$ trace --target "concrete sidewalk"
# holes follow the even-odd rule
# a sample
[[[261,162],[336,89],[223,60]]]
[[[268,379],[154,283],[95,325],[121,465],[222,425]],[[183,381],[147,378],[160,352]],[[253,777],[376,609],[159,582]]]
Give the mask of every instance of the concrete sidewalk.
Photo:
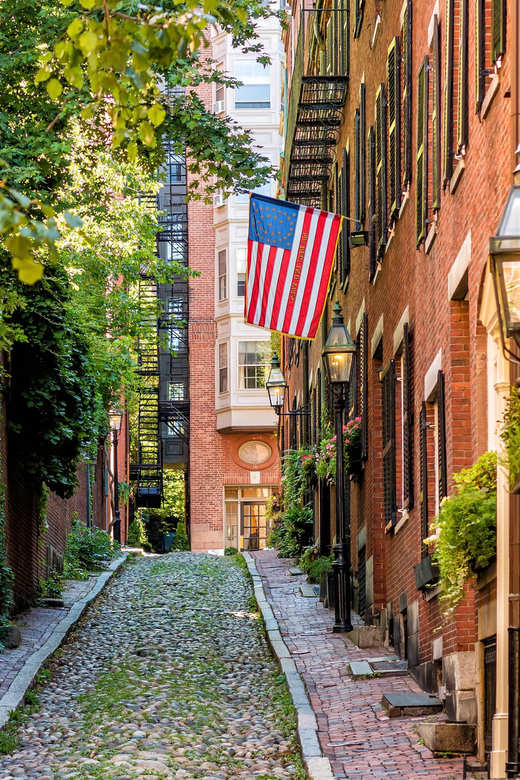
[[[317,598],[302,598],[300,588],[306,576],[290,576],[289,571],[290,561],[278,559],[274,550],[252,553],[283,638],[305,683],[318,724],[318,733],[323,755],[329,758],[335,778],[351,780],[415,780],[426,777],[430,780],[462,779],[462,759],[437,759],[420,741],[414,729],[424,718],[389,718],[380,704],[383,694],[389,692],[422,692],[411,676],[352,680],[347,671],[347,663],[386,655],[383,650],[359,650],[348,640],[332,633],[334,617],[332,612],[324,608]]]

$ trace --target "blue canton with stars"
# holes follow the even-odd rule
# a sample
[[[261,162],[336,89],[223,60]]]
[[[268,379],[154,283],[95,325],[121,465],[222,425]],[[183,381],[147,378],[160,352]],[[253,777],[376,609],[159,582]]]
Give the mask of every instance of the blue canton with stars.
[[[300,207],[296,204],[286,202],[260,195],[252,194],[250,200],[249,240],[289,250],[292,249],[296,224]]]

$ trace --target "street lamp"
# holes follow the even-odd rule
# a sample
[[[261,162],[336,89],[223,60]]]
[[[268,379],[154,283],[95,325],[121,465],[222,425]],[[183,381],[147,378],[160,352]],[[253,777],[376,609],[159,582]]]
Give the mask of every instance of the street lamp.
[[[118,469],[118,437],[121,429],[123,414],[120,409],[115,409],[109,412],[110,425],[113,438],[114,450],[114,518],[113,526],[114,532],[114,540],[121,543],[121,525],[119,505],[119,492]]]
[[[353,358],[356,347],[344,323],[341,306],[337,300],[333,309],[332,325],[322,353],[329,382],[334,396],[336,448],[336,537],[337,541],[333,549],[335,556],[334,564],[335,616],[334,632],[348,632],[352,630],[350,606],[350,520],[345,517],[345,497],[343,435],[343,417],[346,393],[351,371]]]
[[[272,354],[271,368],[268,379],[266,383],[270,404],[278,416],[280,416],[283,408],[286,390],[288,386],[280,366],[280,362],[276,352]]]
[[[498,230],[498,234],[490,239],[490,248],[491,264],[498,315],[501,340],[504,353],[508,360],[519,363],[520,359],[510,351],[506,344],[506,339],[513,338],[520,347],[520,185],[513,185],[510,189]]]

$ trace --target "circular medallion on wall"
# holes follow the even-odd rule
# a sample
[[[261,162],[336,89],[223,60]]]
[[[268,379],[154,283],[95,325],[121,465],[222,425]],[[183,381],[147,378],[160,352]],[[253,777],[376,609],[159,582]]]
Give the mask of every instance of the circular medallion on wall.
[[[272,453],[272,449],[267,443],[260,441],[248,441],[240,446],[238,453],[239,458],[244,462],[250,465],[256,466],[264,463],[271,458]]]

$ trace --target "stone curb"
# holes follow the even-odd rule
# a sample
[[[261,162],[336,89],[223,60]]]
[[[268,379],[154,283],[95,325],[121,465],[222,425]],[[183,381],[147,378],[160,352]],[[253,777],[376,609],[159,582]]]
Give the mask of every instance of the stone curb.
[[[120,569],[129,554],[126,553],[114,561],[110,565],[97,579],[92,589],[84,596],[73,604],[67,615],[57,625],[49,638],[41,648],[31,655],[17,674],[6,693],[0,699],[0,730],[5,726],[12,711],[23,705],[27,690],[33,686],[36,676],[52,655],[63,643],[70,632],[76,625],[87,609],[97,598],[108,583]]]
[[[297,713],[297,734],[301,749],[303,762],[311,780],[334,780],[334,776],[329,759],[324,757],[319,741],[317,720],[311,705],[302,679],[281,634],[278,622],[266,597],[262,581],[253,558],[249,553],[244,551],[243,555],[253,582],[254,593],[261,613],[265,621],[267,641],[270,649],[281,670],[285,675],[290,694]]]

